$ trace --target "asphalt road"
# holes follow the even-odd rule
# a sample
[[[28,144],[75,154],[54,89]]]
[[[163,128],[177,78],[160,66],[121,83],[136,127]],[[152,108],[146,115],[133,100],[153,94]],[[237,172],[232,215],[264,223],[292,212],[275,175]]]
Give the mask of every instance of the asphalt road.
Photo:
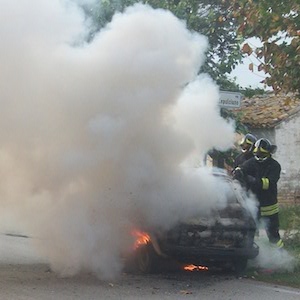
[[[123,273],[116,279],[112,281],[105,281],[98,279],[95,275],[87,273],[79,274],[73,277],[63,278],[52,272],[47,264],[30,246],[30,238],[0,234],[0,299],[40,300],[57,299],[61,300],[82,299],[86,300],[93,299],[212,299],[233,300],[248,299],[281,300],[300,299],[300,289],[296,289],[261,283],[245,278],[237,278],[232,274],[228,274],[206,271],[192,272],[166,272],[155,275],[136,275]]]

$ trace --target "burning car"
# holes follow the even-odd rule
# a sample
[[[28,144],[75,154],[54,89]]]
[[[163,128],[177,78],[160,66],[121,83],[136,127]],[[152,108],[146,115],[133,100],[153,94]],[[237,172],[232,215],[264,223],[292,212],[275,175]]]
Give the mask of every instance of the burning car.
[[[209,216],[194,218],[180,223],[168,230],[157,230],[135,231],[136,241],[134,255],[133,259],[137,270],[142,273],[146,273],[153,272],[161,264],[161,260],[166,259],[171,259],[180,263],[194,265],[201,265],[204,269],[214,266],[224,268],[232,267],[238,273],[243,272],[246,268],[248,259],[254,259],[258,254],[259,250],[254,240],[256,229],[256,224],[254,218],[246,207],[243,192],[236,185],[228,175],[224,174],[216,173],[215,176],[219,176],[230,186],[231,192],[228,197],[227,206],[220,209],[215,209]]]

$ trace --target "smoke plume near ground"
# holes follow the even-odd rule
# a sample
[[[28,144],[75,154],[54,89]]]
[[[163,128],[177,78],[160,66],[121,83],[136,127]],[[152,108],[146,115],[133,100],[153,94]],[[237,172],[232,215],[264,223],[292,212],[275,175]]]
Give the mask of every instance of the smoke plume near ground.
[[[260,229],[259,232],[259,237],[256,237],[255,241],[259,247],[259,255],[252,261],[250,261],[250,266],[252,266],[264,269],[268,271],[289,272],[293,272],[297,264],[297,259],[294,257],[287,251],[283,248],[279,249],[274,245],[271,244],[268,239],[264,229]],[[281,232],[281,236],[284,234]]]
[[[218,87],[205,75],[196,76],[200,66],[204,63],[207,39],[186,29],[185,24],[168,12],[140,5],[128,8],[124,14],[117,14],[110,23],[89,44],[83,42],[86,33],[84,17],[79,9],[72,3],[55,0],[39,1],[0,0],[0,36],[1,40],[0,61],[1,65],[0,84],[1,115],[0,122],[0,197],[1,225],[9,228],[14,226],[37,238],[37,248],[48,260],[54,270],[66,275],[74,274],[83,269],[93,270],[106,279],[118,274],[122,266],[121,253],[131,245],[130,230],[135,226],[157,226],[167,228],[179,220],[210,209],[214,205],[224,203],[226,197],[221,182],[217,182],[206,168],[194,169],[195,165],[203,162],[204,155],[210,148],[225,149],[231,146],[234,134],[233,125],[220,118],[218,104]]]

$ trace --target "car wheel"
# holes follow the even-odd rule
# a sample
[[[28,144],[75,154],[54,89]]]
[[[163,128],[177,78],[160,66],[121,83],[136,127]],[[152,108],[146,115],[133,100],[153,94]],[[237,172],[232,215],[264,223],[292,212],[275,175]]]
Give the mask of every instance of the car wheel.
[[[234,268],[234,270],[237,276],[242,275],[244,274],[247,267],[247,265],[248,259],[246,258],[241,258],[236,260],[233,262]]]
[[[157,266],[156,264],[158,257],[152,245],[153,244],[145,244],[147,245],[140,246],[136,251],[136,261],[137,271],[144,274],[150,273],[154,272]]]

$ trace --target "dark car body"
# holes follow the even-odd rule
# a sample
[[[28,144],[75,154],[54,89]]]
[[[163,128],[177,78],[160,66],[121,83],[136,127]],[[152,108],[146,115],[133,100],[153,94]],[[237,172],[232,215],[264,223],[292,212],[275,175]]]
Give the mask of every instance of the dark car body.
[[[248,259],[256,258],[259,251],[258,246],[254,243],[254,239],[256,230],[256,224],[252,215],[246,207],[244,196],[240,189],[236,188],[234,183],[228,175],[220,174],[215,174],[215,176],[221,176],[231,188],[232,192],[227,200],[227,206],[220,209],[216,209],[208,216],[200,216],[178,224],[169,230],[165,231],[159,230],[149,230],[150,242],[138,248],[135,255],[138,270],[143,273],[153,271],[158,263],[158,259],[165,258],[172,259],[180,263],[209,266],[224,266],[232,265],[237,272],[243,271],[246,267]]]

